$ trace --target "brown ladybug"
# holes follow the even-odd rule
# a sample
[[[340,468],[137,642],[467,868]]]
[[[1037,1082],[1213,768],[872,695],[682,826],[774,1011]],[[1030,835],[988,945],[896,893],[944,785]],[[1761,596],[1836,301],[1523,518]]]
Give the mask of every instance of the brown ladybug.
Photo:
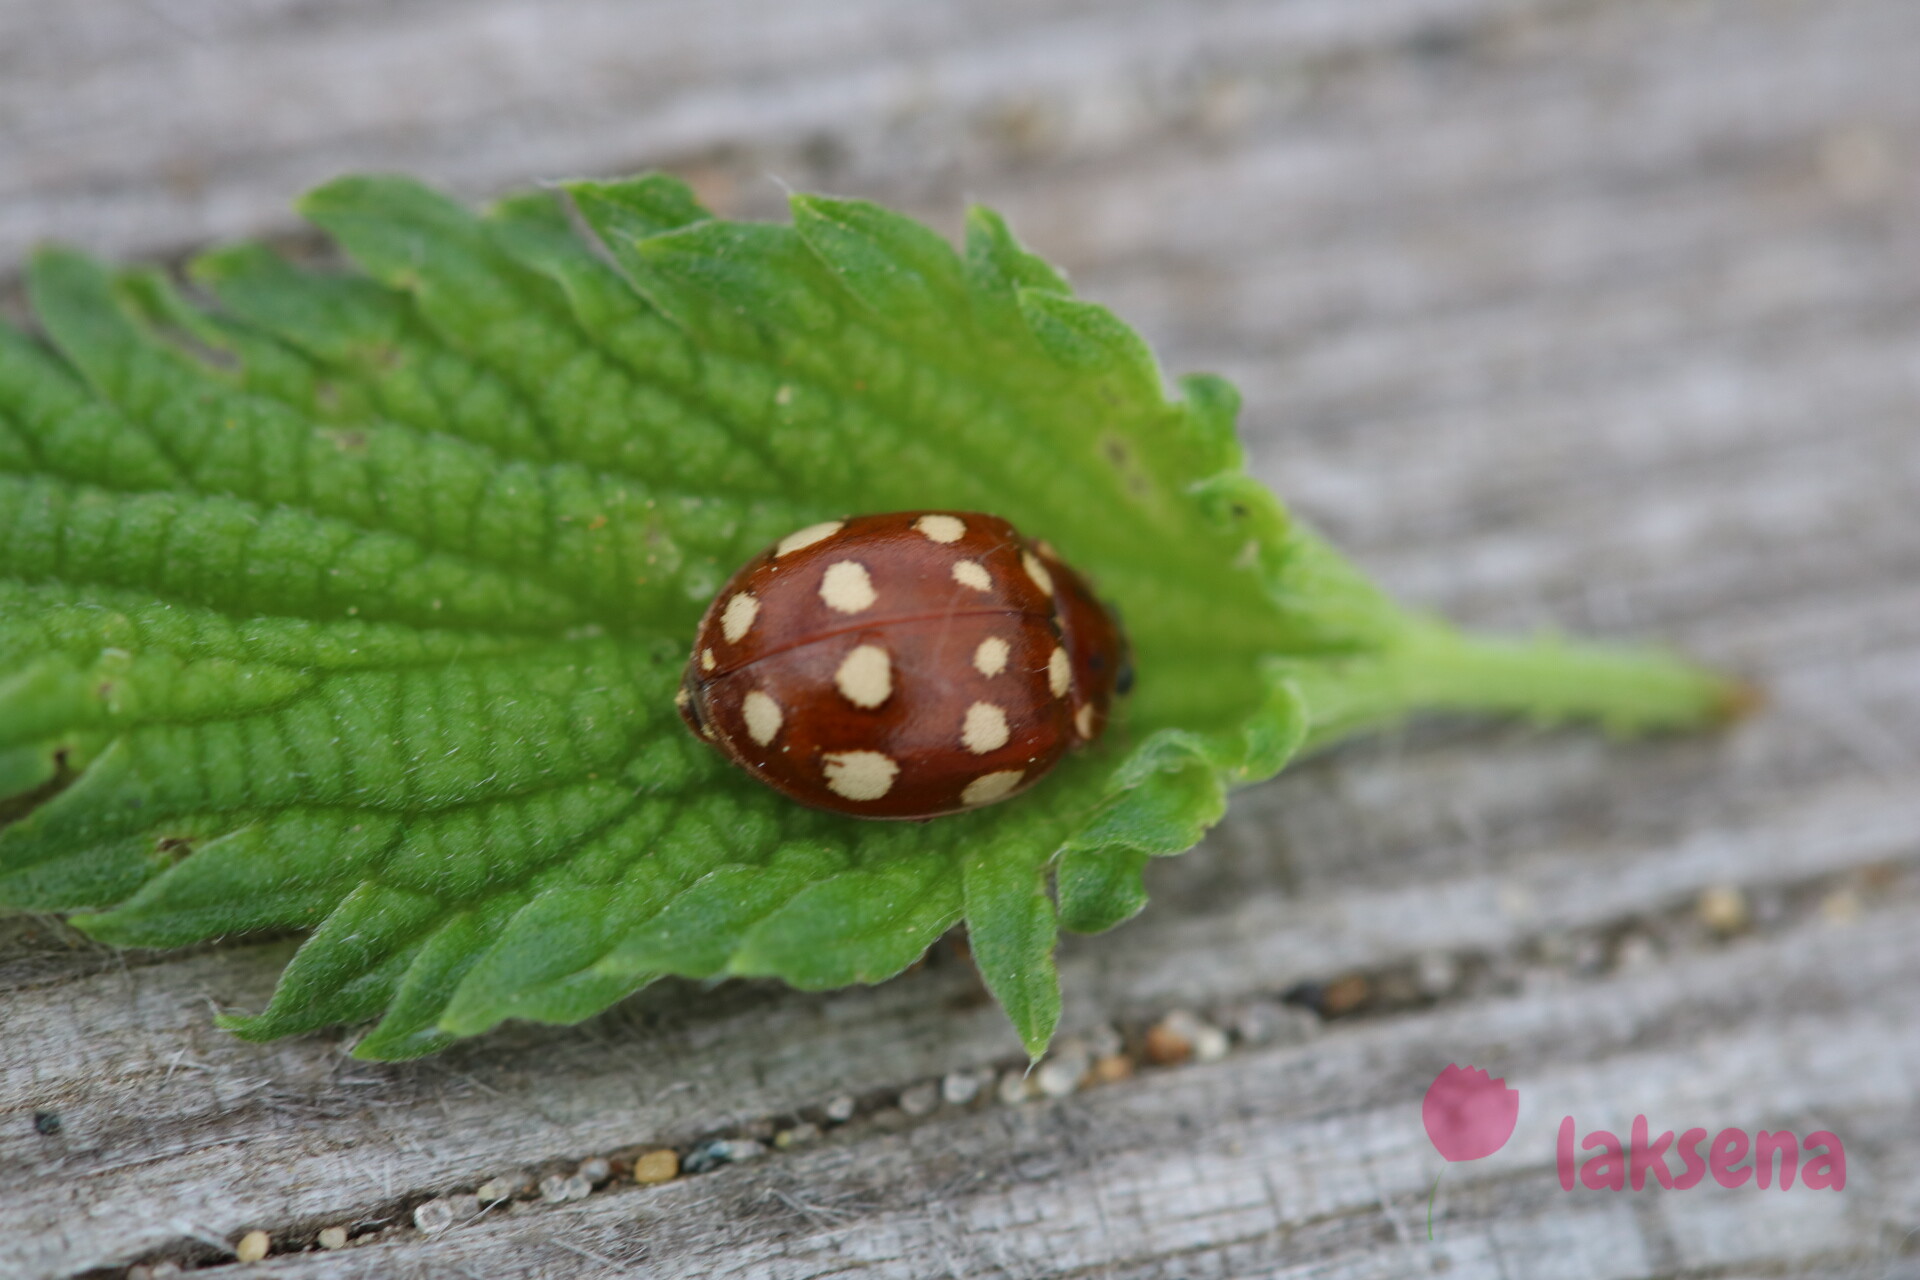
[[[784,538],[744,566],[723,587],[704,615],[676,702],[689,727],[758,779],[804,804],[865,818],[921,819],[991,804],[1032,786],[1069,750],[1094,740],[1106,725],[1113,696],[1131,684],[1126,642],[1112,615],[1045,542],[1029,542],[1004,519],[975,512],[918,511],[855,517],[812,525]]]

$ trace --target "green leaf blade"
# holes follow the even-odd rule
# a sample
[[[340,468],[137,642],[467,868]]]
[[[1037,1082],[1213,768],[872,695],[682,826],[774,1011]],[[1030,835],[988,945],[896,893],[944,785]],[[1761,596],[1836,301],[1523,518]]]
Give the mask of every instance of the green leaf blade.
[[[1671,662],[1473,647],[1400,612],[1242,471],[1233,388],[1202,374],[1168,385],[1140,337],[1018,242],[991,211],[972,210],[961,252],[909,218],[864,201],[795,196],[790,226],[716,219],[676,180],[658,175],[509,198],[479,214],[405,178],[345,178],[303,201],[359,270],[309,271],[246,244],[205,254],[191,268],[205,306],[151,271],[116,272],[66,249],[37,257],[28,281],[42,335],[0,331],[0,904],[69,911],[100,939],[143,947],[286,929],[309,931],[265,1011],[222,1021],[250,1039],[368,1021],[361,1057],[416,1057],[511,1018],[574,1022],[660,976],[761,975],[813,990],[892,977],[964,919],[983,975],[1031,1055],[1042,1052],[1061,1012],[1052,954],[1058,930],[1111,928],[1143,907],[1145,861],[1189,848],[1224,811],[1228,790],[1273,775],[1302,747],[1426,703],[1593,716],[1624,728],[1699,722],[1730,707],[1728,685]],[[793,805],[730,767],[681,726],[671,700],[700,610],[739,564],[785,532],[852,513],[920,508],[987,510],[1054,544],[1122,613],[1140,678],[1107,735],[1016,801],[927,823],[866,823]],[[1555,680],[1599,673],[1589,697]]]
[[[1054,904],[1047,895],[1045,881],[1046,860],[1030,848],[1004,848],[988,846],[971,852],[962,865],[969,946],[986,984],[1013,1023],[1031,1060],[1040,1059],[1059,1021],[1062,1000],[1052,955],[1058,932]]]
[[[896,975],[916,959],[962,915],[959,879],[949,858],[931,857],[915,862],[896,861],[838,872],[816,882],[750,930],[735,952],[727,970],[738,976],[776,976],[801,989],[822,990],[858,983],[874,983]]]

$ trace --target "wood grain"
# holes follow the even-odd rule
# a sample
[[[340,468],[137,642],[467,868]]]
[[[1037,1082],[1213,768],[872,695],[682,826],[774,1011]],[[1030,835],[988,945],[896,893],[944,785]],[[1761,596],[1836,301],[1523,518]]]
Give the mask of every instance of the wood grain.
[[[1139,1029],[1179,1007],[1237,1029],[1230,1054],[1049,1100],[901,1112],[900,1092],[959,1069],[1016,1064],[1018,1043],[952,951],[885,986],[809,996],[766,984],[661,984],[579,1029],[513,1027],[415,1065],[353,1063],[338,1032],[250,1047],[211,1028],[214,1008],[260,1006],[290,941],[158,954],[103,952],[48,919],[0,921],[0,1275],[47,1278],[189,1259],[262,1276],[689,1276],[1920,1277],[1920,521],[1920,9],[1905,0],[1289,0],[1288,4],[722,3],[112,0],[63,7],[0,1],[0,281],[40,238],[163,260],[232,235],[295,237],[290,197],[342,169],[408,169],[477,197],[543,178],[673,166],[726,213],[774,214],[784,181],[902,204],[951,230],[967,198],[1001,206],[1024,237],[1147,332],[1169,369],[1216,368],[1241,385],[1253,469],[1404,596],[1483,627],[1572,629],[1676,644],[1765,681],[1767,713],[1725,735],[1617,745],[1583,733],[1436,722],[1334,751],[1250,792],[1201,849],[1151,867],[1152,906],[1122,929],[1062,946],[1068,1030]],[[1847,1143],[1846,1191],[1562,1192],[1551,1159],[1559,1116],[1622,1133],[1638,1112],[1656,1127],[1830,1128]],[[429,1236],[412,1211],[509,1171],[764,1132],[845,1093],[860,1109],[820,1141],[649,1189],[618,1183],[574,1204],[517,1203]],[[1430,1245],[1424,1200],[1440,1162],[1419,1128],[1419,1096],[1449,1060],[1488,1065],[1523,1091],[1521,1128],[1498,1156],[1446,1170]],[[1318,1019],[1279,998],[1342,980],[1369,996],[1351,1016]],[[1751,921],[1727,935],[1702,922],[1701,895],[1738,889]],[[242,1266],[226,1250],[249,1228],[271,1232],[276,1253]],[[313,1250],[330,1225],[356,1226],[348,1249]]]

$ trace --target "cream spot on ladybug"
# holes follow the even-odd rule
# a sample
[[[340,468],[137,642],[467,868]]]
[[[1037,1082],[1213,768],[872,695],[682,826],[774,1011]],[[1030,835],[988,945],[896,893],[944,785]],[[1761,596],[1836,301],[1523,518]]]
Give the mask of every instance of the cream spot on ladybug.
[[[1074,722],[1076,730],[1081,738],[1090,740],[1093,736],[1093,721],[1095,709],[1092,703],[1082,705],[1075,715]]]
[[[920,517],[913,527],[933,542],[948,544],[958,541],[966,534],[966,525],[959,518],[942,514],[931,514]]]
[[[857,707],[877,708],[888,699],[892,692],[890,659],[886,650],[878,646],[863,644],[850,651],[840,664],[835,674],[835,682],[842,695]]]
[[[984,593],[992,588],[992,580],[990,574],[979,562],[972,560],[961,560],[952,565],[952,577],[962,585]]]
[[[706,671],[713,671],[717,664],[713,651],[710,647],[702,649],[700,658],[702,669]]]
[[[674,696],[674,703],[677,708],[685,709],[689,705],[691,697],[686,688],[683,686],[676,689]]]
[[[1071,669],[1070,662],[1064,648],[1056,646],[1051,653],[1048,664],[1048,676],[1050,691],[1057,697],[1065,697],[1071,686]]]
[[[819,591],[820,598],[831,608],[839,612],[850,614],[861,612],[873,605],[878,598],[866,566],[856,561],[838,561],[828,567],[822,579]]]
[[[974,654],[973,665],[984,676],[992,677],[1004,671],[1007,665],[1010,651],[1008,643],[999,637],[990,637],[981,641]]]
[[[1031,552],[1022,551],[1022,562],[1027,574],[1038,587],[1049,596],[1053,595],[1054,588],[1051,576],[1044,566]]]
[[[797,531],[782,539],[775,548],[775,558],[781,557],[821,541],[833,535],[844,527],[844,521],[829,521],[812,525]]]
[[[759,603],[756,597],[749,592],[739,592],[730,598],[721,617],[722,634],[728,643],[738,643],[752,627],[759,610]]]
[[[971,753],[984,754],[998,749],[1006,744],[1010,736],[1006,713],[997,705],[985,702],[975,702],[967,709],[962,730],[962,742]]]
[[[962,803],[969,806],[984,805],[1000,799],[1008,794],[1022,779],[1024,770],[1009,770],[989,773],[976,778],[965,787],[960,795]]]
[[[850,800],[867,801],[880,799],[888,793],[899,770],[898,764],[885,754],[873,751],[858,750],[826,754],[822,756],[827,787],[838,795]]]
[[[761,690],[753,690],[746,694],[742,706],[742,713],[749,734],[755,742],[763,746],[769,744],[778,732],[783,722],[783,713],[774,699]]]

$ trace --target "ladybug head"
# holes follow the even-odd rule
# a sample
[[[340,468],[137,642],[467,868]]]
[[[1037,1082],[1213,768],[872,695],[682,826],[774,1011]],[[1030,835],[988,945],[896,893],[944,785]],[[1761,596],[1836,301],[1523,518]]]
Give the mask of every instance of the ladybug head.
[[[714,735],[700,709],[700,700],[696,695],[697,691],[693,686],[693,678],[690,671],[676,692],[674,700],[682,719],[695,734],[704,740],[711,741]]]

